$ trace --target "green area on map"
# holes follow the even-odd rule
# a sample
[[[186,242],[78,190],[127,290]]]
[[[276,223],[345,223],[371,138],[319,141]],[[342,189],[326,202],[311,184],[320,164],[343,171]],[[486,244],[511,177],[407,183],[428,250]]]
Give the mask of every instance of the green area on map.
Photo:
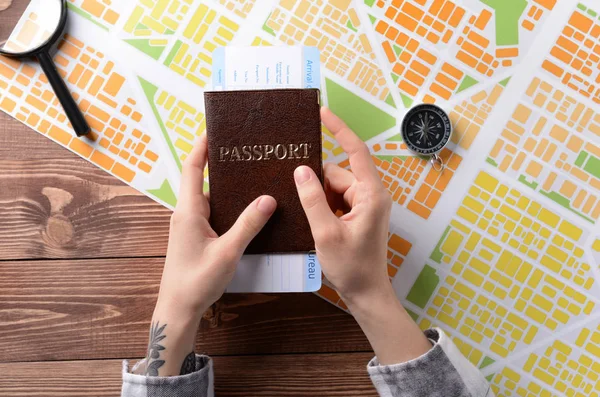
[[[396,118],[388,114],[369,102],[354,94],[340,85],[326,78],[326,89],[329,108],[344,121],[364,142],[392,128],[396,125]]]
[[[587,162],[584,167],[584,170],[595,177],[596,178],[600,178],[600,159],[594,156],[590,156],[587,161]]]
[[[173,47],[165,60],[164,65],[166,66],[170,66],[170,65],[181,47],[184,43],[182,41],[178,40]]]
[[[539,192],[553,201],[558,204],[577,215],[589,222],[595,225],[595,221],[579,212],[571,207],[569,199],[555,192],[547,192],[540,190]]]
[[[150,44],[151,39],[128,39],[124,41],[126,42],[139,50],[144,53],[156,60],[158,60],[164,51],[166,47],[164,46],[155,46]]]
[[[431,259],[438,263],[441,263],[441,259],[443,258],[443,254],[440,249],[442,243],[446,238],[451,228],[448,226],[445,230],[443,234],[438,242],[431,255],[430,258]]]
[[[578,167],[582,167],[584,163],[588,156],[588,153],[584,151],[581,151],[576,159],[574,164]]]
[[[434,292],[440,280],[434,268],[428,265],[425,265],[408,294],[406,298],[408,301],[423,309],[424,309]]]
[[[479,0],[495,10],[496,40],[496,46],[515,46],[519,44],[519,33],[520,19],[528,4],[526,0]]]
[[[479,81],[468,75],[466,75],[462,81],[457,91],[457,93],[459,93],[479,83]]]
[[[537,182],[528,182],[526,176],[522,175],[520,175],[518,179],[518,181],[531,188],[535,190],[539,185]]]
[[[168,145],[170,151],[180,170],[182,166],[176,151],[171,141],[171,139],[165,126],[158,110],[155,103],[155,97],[158,90],[156,86],[144,79],[138,76],[140,83],[159,126]]]
[[[165,179],[159,189],[151,189],[147,191],[150,194],[161,200],[166,203],[174,207],[176,206],[177,202],[177,198],[168,180]]]
[[[270,13],[265,21],[265,22],[262,27],[263,30],[273,36],[277,36],[276,35],[272,28],[271,28],[267,26],[267,22],[268,22],[271,16],[271,13]]]
[[[486,157],[486,162],[491,165],[497,168],[498,166],[498,165],[495,160],[491,159],[493,158],[488,157],[487,159]]]

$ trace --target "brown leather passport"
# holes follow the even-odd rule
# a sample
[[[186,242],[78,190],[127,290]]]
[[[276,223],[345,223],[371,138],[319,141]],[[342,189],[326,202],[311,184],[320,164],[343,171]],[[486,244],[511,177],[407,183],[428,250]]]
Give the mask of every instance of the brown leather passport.
[[[272,195],[278,202],[277,210],[264,228],[248,247],[245,254],[304,252],[314,250],[314,243],[307,219],[300,203],[294,179],[294,170],[302,164],[311,167],[322,182],[322,152],[319,89],[280,89],[273,90],[212,92],[205,92],[205,104],[209,154],[208,158],[210,191],[211,225],[217,234],[221,235],[228,231],[247,206],[261,195]]]

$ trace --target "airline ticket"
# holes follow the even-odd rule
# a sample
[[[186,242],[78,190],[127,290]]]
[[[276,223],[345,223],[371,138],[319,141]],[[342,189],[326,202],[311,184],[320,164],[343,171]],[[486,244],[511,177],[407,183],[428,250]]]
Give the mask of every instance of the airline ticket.
[[[320,51],[314,47],[275,47],[221,47],[214,50],[213,57],[213,90],[218,91],[252,90],[290,88],[320,88]],[[232,282],[227,289],[228,292],[313,292],[321,289],[321,267],[314,253],[299,254],[247,255],[243,257]]]

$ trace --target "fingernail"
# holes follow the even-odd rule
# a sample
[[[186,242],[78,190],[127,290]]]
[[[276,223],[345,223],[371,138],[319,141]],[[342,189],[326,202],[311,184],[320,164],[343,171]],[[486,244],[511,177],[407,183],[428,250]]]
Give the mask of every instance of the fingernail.
[[[310,174],[308,167],[304,166],[303,166],[296,168],[294,175],[295,181],[297,185],[301,185],[308,181],[309,180],[311,175]]]
[[[259,211],[267,215],[271,215],[275,210],[277,205],[276,200],[272,197],[268,196],[264,196],[259,199],[259,200],[257,204],[257,207]]]

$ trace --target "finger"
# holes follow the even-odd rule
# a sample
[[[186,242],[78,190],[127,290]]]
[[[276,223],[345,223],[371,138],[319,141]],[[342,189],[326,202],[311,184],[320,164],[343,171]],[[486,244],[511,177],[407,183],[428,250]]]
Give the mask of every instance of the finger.
[[[326,107],[322,107],[321,112],[321,118],[323,123],[326,127],[333,135],[342,148],[348,155],[352,170],[357,180],[364,181],[380,181],[379,175],[372,160],[370,153],[367,147],[361,139],[339,118],[335,115]]]
[[[193,195],[198,195],[203,193],[204,177],[204,170],[206,166],[207,160],[208,147],[206,135],[202,135],[197,142],[183,164],[182,173],[182,183],[180,191],[180,195],[185,197]]]
[[[231,247],[241,255],[246,249],[248,245],[262,229],[273,214],[278,204],[272,196],[261,196],[249,205],[240,216],[236,222],[227,233],[226,233],[219,239],[225,242],[227,246]]]
[[[340,214],[345,214],[351,211],[351,206],[346,203],[343,196],[333,192],[325,185],[325,192],[327,201],[329,206],[331,210],[338,218]]]
[[[331,210],[327,201],[325,193],[319,180],[313,170],[305,166],[301,166],[296,169],[294,175],[295,180],[300,200],[309,222],[314,239],[328,228],[336,224],[337,219]]]
[[[334,164],[326,164],[324,168],[325,187],[326,195],[331,208],[335,211],[340,210],[346,212],[353,207],[352,206],[356,190],[352,187],[356,185],[356,179],[351,172]]]
[[[182,169],[182,173],[178,205],[194,207],[195,210],[199,211],[205,216],[209,216],[209,207],[207,202],[203,193],[204,183],[204,170],[206,166],[208,149],[206,135],[203,135],[198,141],[185,161]]]
[[[354,177],[353,173],[334,164],[330,163],[325,165],[324,170],[324,177],[330,189],[336,193],[343,194],[356,182],[356,178]]]

